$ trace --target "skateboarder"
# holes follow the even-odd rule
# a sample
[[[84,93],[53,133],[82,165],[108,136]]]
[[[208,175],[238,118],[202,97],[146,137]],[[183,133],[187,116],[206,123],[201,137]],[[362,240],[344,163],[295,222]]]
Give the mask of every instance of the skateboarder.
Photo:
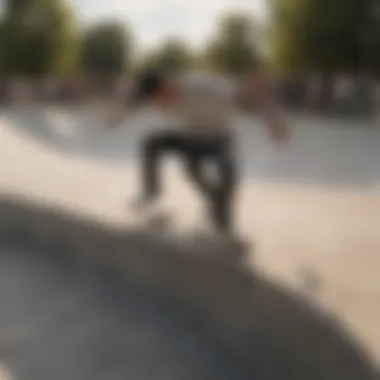
[[[153,105],[172,114],[178,115],[182,127],[178,130],[170,130],[151,132],[144,141],[141,152],[142,176],[142,190],[135,204],[140,209],[150,206],[156,201],[161,192],[159,171],[161,158],[168,153],[175,153],[183,160],[184,168],[193,182],[205,197],[209,208],[209,214],[215,227],[220,232],[229,234],[233,233],[233,225],[232,214],[238,176],[234,148],[234,132],[232,128],[232,118],[237,95],[236,88],[223,78],[212,76],[188,76],[179,80],[171,80],[160,72],[148,71],[136,77],[131,95],[129,105],[131,109],[145,105]],[[283,117],[274,104],[261,80],[259,91],[253,91],[256,102],[260,104],[260,109],[273,138],[278,141],[284,141],[287,136],[287,131]],[[212,162],[217,170],[218,180],[213,182],[207,176],[204,170],[207,162]]]

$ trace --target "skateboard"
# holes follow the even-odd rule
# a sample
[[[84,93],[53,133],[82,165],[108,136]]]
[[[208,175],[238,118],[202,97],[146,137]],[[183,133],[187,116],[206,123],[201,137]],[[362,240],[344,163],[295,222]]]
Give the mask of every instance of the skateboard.
[[[139,221],[139,224],[149,229],[153,232],[172,236],[177,239],[189,242],[195,247],[201,245],[205,247],[209,247],[211,251],[227,251],[233,254],[236,253],[244,253],[250,251],[253,247],[248,241],[248,240],[241,236],[222,234],[214,231],[211,222],[206,224],[204,219],[193,228],[179,229],[176,222],[175,213],[171,210],[167,210],[155,208],[154,209],[141,211],[134,209],[133,213],[134,213]]]

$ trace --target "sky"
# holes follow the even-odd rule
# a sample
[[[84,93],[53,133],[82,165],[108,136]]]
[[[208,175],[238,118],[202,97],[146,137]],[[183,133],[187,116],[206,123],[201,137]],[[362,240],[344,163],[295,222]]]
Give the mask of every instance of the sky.
[[[210,38],[215,30],[215,23],[221,13],[237,10],[251,14],[261,19],[265,18],[265,0],[69,0],[74,6],[81,22],[89,23],[105,17],[116,17],[130,26],[138,43],[144,48],[148,48],[173,35],[179,36],[187,40],[192,47],[198,48]]]

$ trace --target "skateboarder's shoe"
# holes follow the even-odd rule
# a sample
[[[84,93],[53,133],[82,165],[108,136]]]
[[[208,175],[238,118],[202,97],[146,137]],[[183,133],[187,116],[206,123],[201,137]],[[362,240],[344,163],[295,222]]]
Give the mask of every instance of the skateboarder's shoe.
[[[134,198],[133,198],[129,201],[129,205],[132,209],[133,210],[137,212],[144,212],[154,208],[156,204],[156,203],[155,199],[149,197],[143,196],[138,196]]]

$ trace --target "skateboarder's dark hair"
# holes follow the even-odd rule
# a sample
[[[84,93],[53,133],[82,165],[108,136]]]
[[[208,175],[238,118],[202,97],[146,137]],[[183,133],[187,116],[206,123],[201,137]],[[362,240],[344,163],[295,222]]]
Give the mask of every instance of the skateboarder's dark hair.
[[[163,73],[158,70],[147,70],[137,74],[134,87],[133,94],[133,102],[137,104],[147,102],[151,100],[163,89],[165,82],[165,77]]]

